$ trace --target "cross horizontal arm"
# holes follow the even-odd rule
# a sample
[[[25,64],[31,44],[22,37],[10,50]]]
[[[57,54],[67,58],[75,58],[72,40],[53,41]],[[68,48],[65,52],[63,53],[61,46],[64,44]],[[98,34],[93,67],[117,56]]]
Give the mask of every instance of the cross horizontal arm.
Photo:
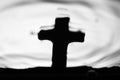
[[[47,40],[45,39],[49,40],[52,40],[53,33],[52,30],[41,30],[38,34],[38,39],[43,40]]]
[[[69,34],[69,39],[67,39],[71,42],[84,42],[85,33],[83,33],[79,31],[80,32],[69,32],[70,36]]]

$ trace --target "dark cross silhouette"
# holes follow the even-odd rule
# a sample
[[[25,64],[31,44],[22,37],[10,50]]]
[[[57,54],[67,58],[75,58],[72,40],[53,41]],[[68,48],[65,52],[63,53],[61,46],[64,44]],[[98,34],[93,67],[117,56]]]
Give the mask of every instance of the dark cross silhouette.
[[[45,39],[49,40],[53,42],[53,50],[52,63],[53,61],[52,67],[56,69],[59,69],[66,68],[67,56],[67,47],[69,43],[74,42],[84,42],[84,38],[85,34],[79,31],[77,32],[73,32],[69,31],[69,21],[70,21],[69,17],[64,17],[60,18],[56,18],[55,23],[55,28],[51,30],[41,30],[38,34],[39,41],[40,40],[45,40]]]

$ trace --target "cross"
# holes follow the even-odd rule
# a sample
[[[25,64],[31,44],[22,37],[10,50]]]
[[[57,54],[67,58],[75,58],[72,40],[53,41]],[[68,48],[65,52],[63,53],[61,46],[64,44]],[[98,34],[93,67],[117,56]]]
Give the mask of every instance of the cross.
[[[66,68],[67,54],[67,47],[69,43],[74,42],[84,42],[84,38],[85,34],[81,32],[80,31],[76,32],[69,31],[69,27],[68,24],[70,20],[70,18],[68,17],[64,17],[60,18],[61,17],[57,18],[56,17],[55,22],[54,29],[50,30],[41,30],[38,34],[38,39],[41,40],[49,40],[53,42],[53,53],[52,60],[53,64],[52,62],[52,67],[57,69],[57,68],[59,69]]]

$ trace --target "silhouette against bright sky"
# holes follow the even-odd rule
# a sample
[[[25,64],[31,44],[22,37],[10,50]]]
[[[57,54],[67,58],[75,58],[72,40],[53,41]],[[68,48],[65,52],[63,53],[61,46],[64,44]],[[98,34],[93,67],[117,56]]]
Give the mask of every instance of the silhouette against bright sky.
[[[55,22],[54,29],[50,30],[41,30],[38,34],[39,41],[40,40],[48,40],[52,41],[53,45],[53,49],[52,62],[52,67],[57,69],[58,68],[60,69],[61,67],[61,69],[66,67],[67,59],[67,47],[69,43],[74,42],[84,42],[84,38],[85,34],[80,31],[75,32],[69,31],[69,24],[70,18],[68,17],[64,17],[60,18],[61,17],[57,18],[56,17]]]

